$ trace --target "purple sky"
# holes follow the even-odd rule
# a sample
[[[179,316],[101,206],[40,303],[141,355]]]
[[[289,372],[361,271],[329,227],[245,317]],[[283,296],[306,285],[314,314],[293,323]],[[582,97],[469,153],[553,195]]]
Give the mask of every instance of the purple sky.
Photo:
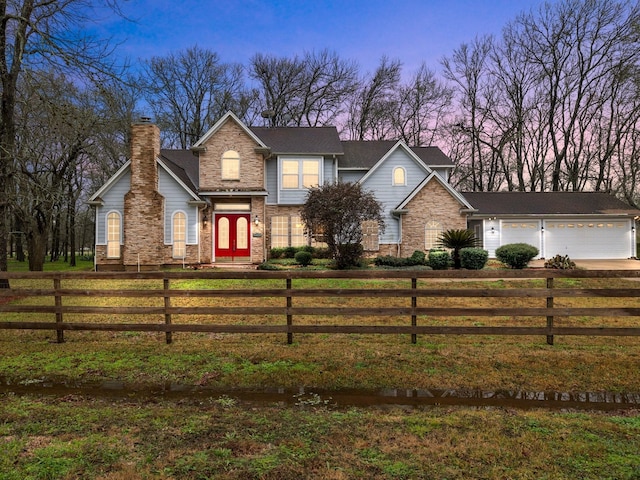
[[[440,70],[439,59],[450,55],[453,49],[479,35],[500,33],[502,27],[519,13],[539,8],[543,0],[326,0],[271,0],[135,0],[123,2],[124,13],[136,21],[132,23],[114,18],[102,19],[101,26],[117,40],[123,42],[118,53],[135,61],[165,54],[195,45],[217,52],[223,61],[246,64],[253,54],[260,53],[290,56],[312,50],[327,48],[337,52],[341,58],[357,60],[363,73],[374,69],[383,55],[402,61],[405,73],[413,73],[423,60],[433,70]]]

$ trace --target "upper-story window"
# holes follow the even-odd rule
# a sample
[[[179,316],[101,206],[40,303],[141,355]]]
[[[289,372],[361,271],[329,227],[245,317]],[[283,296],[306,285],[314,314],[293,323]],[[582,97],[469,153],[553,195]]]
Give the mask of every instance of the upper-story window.
[[[283,189],[298,189],[315,187],[319,185],[320,181],[320,159],[286,159],[282,161],[281,185]]]
[[[228,150],[223,153],[221,161],[221,176],[222,180],[240,180],[240,157],[238,152],[234,150]]]
[[[404,168],[402,167],[396,167],[393,169],[392,184],[392,185],[397,186],[402,186],[406,185],[406,172]]]

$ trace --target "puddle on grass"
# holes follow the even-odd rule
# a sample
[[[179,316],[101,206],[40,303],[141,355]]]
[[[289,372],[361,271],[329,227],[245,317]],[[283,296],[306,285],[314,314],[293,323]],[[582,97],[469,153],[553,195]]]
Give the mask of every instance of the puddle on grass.
[[[119,381],[106,381],[98,383],[73,383],[39,379],[14,383],[0,377],[0,393],[58,396],[77,395],[98,398],[119,398],[148,400],[155,398],[172,400],[209,401],[222,398],[250,404],[275,403],[304,406],[363,407],[384,407],[399,406],[413,408],[438,406],[501,407],[505,408],[571,410],[569,409],[610,411],[640,408],[640,393],[583,392],[579,393],[557,392],[498,391],[443,389],[396,389],[364,390],[355,389],[327,390],[306,387],[295,389],[278,388],[257,390],[235,389],[219,389],[211,387],[170,384],[152,387],[130,385]]]

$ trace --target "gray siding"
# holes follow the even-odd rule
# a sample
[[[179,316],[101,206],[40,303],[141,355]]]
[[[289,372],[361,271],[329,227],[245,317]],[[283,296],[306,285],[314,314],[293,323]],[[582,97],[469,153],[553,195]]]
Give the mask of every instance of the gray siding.
[[[323,163],[323,184],[330,184],[335,182],[337,178],[333,159],[325,157]]]
[[[281,189],[279,183],[279,178],[278,181],[278,186],[279,190],[278,199],[278,204],[285,205],[301,205],[305,203],[308,191],[307,189]],[[327,174],[326,169],[326,160],[321,157],[305,156],[304,155],[300,156],[290,155],[292,156],[283,156],[279,157],[278,165],[280,165],[280,160],[283,159],[316,158],[321,158],[320,165],[320,170],[319,174],[321,181],[325,180]],[[329,161],[331,165],[331,160],[329,160]]]
[[[385,212],[384,217],[386,228],[380,239],[380,243],[397,243],[400,238],[399,220],[391,214],[392,210],[396,209],[399,205],[424,179],[427,174],[420,166],[401,149],[397,149],[364,181],[363,186],[366,190],[374,192],[376,197],[382,204]],[[405,168],[406,176],[406,186],[392,186],[392,173],[394,168],[399,166]]]
[[[111,211],[118,211],[121,216],[121,220],[123,220],[124,212],[124,197],[130,188],[130,172],[128,169],[112,186],[108,191],[103,194],[102,199],[104,203],[102,207],[97,207],[96,212],[96,244],[101,245],[106,244],[106,215]]]
[[[277,159],[270,159],[266,162],[265,171],[265,187],[268,193],[266,199],[266,204],[277,204],[278,184],[278,163]]]
[[[339,171],[339,177],[340,181],[347,182],[357,182],[363,177],[366,171],[359,170],[361,171],[344,170]]]
[[[187,244],[197,244],[198,212],[197,207],[188,204],[189,201],[193,199],[177,181],[169,175],[164,169],[160,167],[158,179],[158,189],[160,193],[164,198],[165,216],[164,221],[165,243],[168,244],[172,242],[172,232],[171,230],[173,214],[178,211],[183,211],[187,217]]]

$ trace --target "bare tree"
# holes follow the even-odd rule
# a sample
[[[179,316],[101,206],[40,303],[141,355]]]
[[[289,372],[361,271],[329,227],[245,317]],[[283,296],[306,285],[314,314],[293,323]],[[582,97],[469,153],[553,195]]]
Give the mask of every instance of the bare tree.
[[[147,62],[142,81],[147,90],[147,98],[159,125],[162,129],[165,143],[181,148],[187,148],[197,141],[227,110],[232,110],[241,117],[246,113],[239,110],[240,105],[244,105],[243,100],[245,93],[241,66],[222,62],[216,52],[194,46],[184,50],[161,57],[153,57]]]
[[[260,102],[265,120],[269,126],[320,126],[334,124],[343,112],[346,98],[354,92],[357,84],[357,66],[354,62],[341,59],[336,53],[326,50],[307,52],[301,57],[295,56],[291,58],[260,54],[256,54],[250,61],[250,76],[260,84]]]
[[[455,50],[451,57],[446,57],[442,60],[445,78],[454,83],[458,92],[458,100],[459,112],[455,124],[464,135],[469,143],[470,166],[467,170],[469,177],[471,189],[481,191],[496,189],[499,185],[496,153],[496,148],[485,148],[493,146],[492,133],[488,127],[490,113],[494,108],[492,96],[488,94],[490,90],[491,81],[487,78],[490,72],[489,65],[491,51],[493,47],[493,37],[486,36],[475,39],[472,44],[463,44]]]
[[[349,114],[346,126],[347,136],[352,140],[380,140],[397,137],[391,121],[393,111],[396,109],[396,92],[400,83],[401,65],[400,60],[390,60],[383,56],[375,72],[370,78],[362,80],[360,86],[350,101],[349,108]]]
[[[111,47],[110,42],[91,37],[85,25],[92,22],[99,3],[86,0],[0,0],[0,86],[2,90],[0,100],[0,191],[4,193],[0,200],[0,271],[7,271],[7,240],[10,203],[9,193],[15,191],[13,183],[15,167],[16,109],[16,94],[20,75],[25,65],[35,67],[47,64],[66,69],[80,69],[97,75],[111,69],[112,65],[107,65]],[[103,6],[117,9],[116,0],[104,0]],[[2,281],[0,287],[8,287],[8,282]],[[67,32],[75,32],[72,36]]]
[[[49,240],[53,240],[52,253],[54,258],[60,253],[62,233],[69,230],[75,216],[76,203],[82,190],[77,188],[78,182],[75,178],[82,173],[79,165],[97,123],[93,102],[94,95],[82,93],[79,88],[58,74],[38,72],[37,74],[25,75],[20,83],[20,105],[17,128],[18,138],[16,146],[15,198],[10,207],[22,218],[22,228],[26,236],[30,270],[42,270]],[[67,235],[62,244],[69,244]]]
[[[519,44],[526,56],[526,61],[535,69],[546,108],[546,123],[553,153],[553,160],[550,170],[550,184],[552,190],[579,189],[585,186],[582,181],[591,169],[593,157],[585,153],[594,115],[607,104],[607,97],[613,93],[611,83],[626,64],[637,64],[640,54],[636,31],[640,22],[640,6],[626,2],[614,2],[607,0],[565,0],[555,4],[545,3],[536,14],[532,13],[520,15],[515,22],[515,28],[519,28]]]
[[[432,145],[444,119],[447,115],[451,106],[453,94],[453,90],[436,77],[435,73],[423,63],[407,85],[403,85],[398,89],[396,109],[393,113],[393,123],[399,137],[411,146]]]

